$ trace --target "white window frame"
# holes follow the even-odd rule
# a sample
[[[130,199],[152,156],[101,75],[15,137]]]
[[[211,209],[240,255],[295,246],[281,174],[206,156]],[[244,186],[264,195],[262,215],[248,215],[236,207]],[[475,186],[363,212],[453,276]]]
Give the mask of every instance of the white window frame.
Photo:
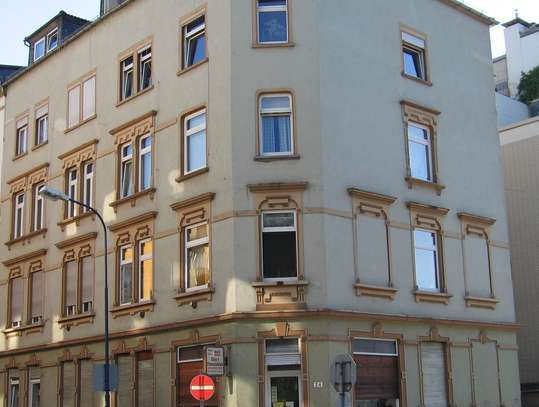
[[[83,194],[82,199],[83,203],[91,206],[93,202],[93,188],[94,188],[93,184],[95,165],[94,161],[90,161],[83,164]],[[85,213],[89,211],[89,209],[82,207],[82,212]],[[88,172],[88,168],[92,167],[91,168],[91,172]]]
[[[48,114],[44,114],[43,116],[37,118],[36,123],[36,128],[37,134],[36,141],[36,145],[40,145],[48,141]],[[44,122],[43,127],[39,125]],[[41,127],[43,130],[43,132],[41,132]]]
[[[140,137],[139,142],[138,154],[139,158],[138,167],[138,191],[144,191],[152,188],[153,180],[153,165],[152,154],[153,140],[151,134],[148,134]],[[150,179],[148,187],[144,187],[142,178],[143,172],[143,156],[149,155],[150,165]],[[145,139],[150,139],[150,145],[146,147],[142,148],[142,144]]]
[[[133,179],[134,164],[133,159],[133,144],[130,142],[123,144],[120,148],[120,191],[119,198],[125,198],[130,196],[134,194]],[[124,194],[125,175],[125,167],[128,162],[131,162],[131,170],[129,182],[129,188],[132,192],[129,194]],[[129,148],[131,148],[131,152],[125,156],[123,152]]]
[[[16,152],[16,156],[19,156],[24,154],[27,153],[28,149],[28,124],[25,124],[17,129],[17,139]]]
[[[185,24],[183,28],[183,39],[184,43],[183,48],[184,55],[183,56],[183,69],[188,68],[196,64],[189,64],[189,57],[191,45],[191,41],[203,35],[206,35],[206,15],[202,14]],[[188,26],[192,23],[201,18],[199,17],[204,17],[204,22],[189,31],[187,31]],[[206,47],[207,49],[207,42]],[[206,49],[205,52],[206,55]]]
[[[426,55],[425,51],[426,47],[426,43],[425,39],[418,37],[418,36],[405,31],[401,31],[402,45],[403,71],[405,75],[425,81],[427,80],[426,63]],[[420,69],[419,76],[414,75],[410,73],[406,72],[406,68],[404,60],[405,49],[409,51],[417,54],[419,59],[420,65]]]
[[[291,93],[285,93],[267,94],[268,93],[259,95],[259,135],[260,155],[265,156],[289,156],[294,155],[295,151],[294,132],[293,99]],[[291,151],[287,152],[286,151],[278,152],[263,152],[264,141],[263,118],[270,116],[285,116],[289,114],[290,120],[290,141]],[[262,104],[263,99],[279,98],[282,97],[286,97],[289,101],[289,108],[287,109],[282,108],[270,109],[263,109]]]
[[[119,281],[120,285],[119,290],[119,298],[118,298],[120,305],[125,305],[132,304],[134,300],[132,295],[133,290],[131,286],[131,300],[128,302],[122,302],[122,296],[123,288],[122,279],[123,273],[122,266],[131,264],[131,285],[134,283],[133,278],[133,268],[135,265],[134,260],[134,249],[131,244],[127,244],[119,247],[120,255],[119,261],[120,266],[120,270]],[[129,250],[130,248],[132,252],[132,256],[131,260],[125,260],[121,257],[123,257],[123,250]]]
[[[260,5],[259,0],[256,0],[256,5],[257,13],[256,17],[257,33],[257,42],[260,44],[286,44],[290,41],[289,12],[289,0],[286,0],[286,5],[266,6]],[[260,13],[269,12],[283,12],[284,10],[286,17],[286,41],[261,41],[260,30]]]
[[[207,160],[207,112],[205,108],[192,113],[184,118],[184,173],[185,175],[207,168],[208,165]],[[204,165],[198,168],[188,170],[189,161],[188,159],[189,155],[189,145],[188,141],[189,137],[198,133],[204,130],[204,134],[206,150],[204,152]],[[190,129],[189,130],[188,125],[190,120],[201,115],[204,115],[204,124]]]
[[[431,130],[426,126],[419,124],[415,122],[408,122],[407,127],[408,153],[408,157],[410,169],[410,175],[413,176],[412,171],[412,155],[411,151],[410,144],[413,143],[419,144],[427,147],[427,162],[429,167],[428,170],[428,178],[424,181],[434,182],[433,154],[432,143],[432,139]],[[427,140],[423,139],[419,139],[412,136],[410,131],[410,127],[414,127],[425,131],[427,136]]]
[[[19,238],[24,235],[24,210],[26,197],[24,192],[20,192],[15,195],[14,200],[13,233],[13,238],[15,239]],[[17,226],[20,222],[20,230],[18,230]],[[22,201],[19,203],[19,197],[22,197]]]
[[[438,292],[442,292],[441,281],[440,264],[439,239],[439,235],[436,231],[427,229],[417,228],[413,228],[414,252],[414,270],[416,278],[416,283],[419,290],[423,291]],[[435,264],[436,274],[435,276],[437,288],[433,289],[430,288],[420,287],[417,284],[418,269],[418,265],[416,259],[416,252],[418,249],[423,250],[430,251],[435,254],[436,263]],[[425,232],[435,236],[435,243],[431,246],[426,246],[418,245],[415,238],[415,231]]]
[[[151,87],[153,84],[151,72],[150,73],[150,82],[147,87],[143,87],[144,70],[146,69],[148,61],[151,65],[152,61],[152,45],[150,44],[137,51],[137,55],[139,67],[138,89],[141,91]],[[143,56],[142,54],[149,49],[149,53]]]
[[[11,377],[9,380],[9,394],[8,407],[19,407],[18,405],[14,405],[13,402],[13,387],[17,385],[18,391],[18,401],[20,405],[21,399],[21,382],[19,377],[15,378]]]
[[[67,171],[67,195],[71,198],[77,200],[78,190],[78,181],[79,177],[78,174],[78,170],[75,166]],[[71,201],[67,201],[67,219],[73,218],[77,216],[78,209],[78,205]],[[73,180],[72,174],[76,175]]]
[[[297,281],[299,277],[299,248],[297,224],[297,210],[269,210],[263,211],[260,218],[261,226],[261,234],[260,255],[261,253],[260,265],[262,273],[263,280],[268,282],[277,281]],[[263,237],[264,233],[277,233],[280,232],[295,232],[296,240],[295,244],[296,262],[296,277],[288,277],[268,278],[264,276],[264,268]],[[264,214],[274,214],[276,213],[293,213],[294,217],[294,227],[264,227]]]
[[[43,188],[45,188],[45,184],[41,183],[34,187],[35,194],[34,199],[34,208],[33,231],[38,231],[44,228],[44,217],[45,209],[44,200],[40,193]],[[38,225],[38,213],[41,209],[41,219]]]
[[[58,30],[59,29],[55,28],[47,34],[47,38],[46,51],[49,52],[57,48],[59,44]],[[57,37],[55,46],[51,48],[50,43],[51,42],[50,39],[56,34]]]
[[[191,225],[185,228],[184,235],[185,242],[184,255],[185,260],[184,265],[185,292],[189,292],[196,291],[205,288],[209,288],[209,283],[202,285],[193,287],[189,287],[189,259],[188,254],[190,249],[201,246],[206,245],[209,247],[209,221],[206,221]],[[188,234],[189,230],[194,229],[202,225],[206,225],[207,236],[206,237],[190,241],[188,239]]]
[[[120,62],[121,66],[121,99],[122,101],[134,96],[135,92],[134,86],[136,78],[134,76],[135,72],[134,65],[135,61],[134,55],[128,56]],[[126,89],[127,81],[126,79],[130,73],[132,75],[131,88],[131,96],[126,96],[127,92],[127,87]],[[131,58],[131,63],[127,64],[125,63]]]
[[[41,382],[39,378],[35,378],[33,379],[29,379],[28,399],[28,407],[32,407],[33,405],[33,400],[35,396],[39,397],[39,394],[35,395],[33,389],[34,391],[34,389],[33,385],[38,384],[41,386]]]
[[[47,50],[46,37],[44,36],[34,43],[34,50],[33,57],[33,61],[36,61],[42,58],[46,55]],[[43,43],[43,55],[36,57],[36,50],[39,44],[40,44]]]
[[[153,242],[151,238],[141,240],[137,242],[137,271],[136,269],[138,284],[138,295],[137,302],[151,300],[151,298],[144,298],[142,290],[142,276],[141,272],[142,268],[141,266],[144,261],[151,260],[153,259]],[[152,250],[149,254],[143,255],[141,248],[143,244],[148,242],[152,242]],[[153,281],[153,261],[152,263],[152,283]]]
[[[354,336],[353,341],[367,340],[369,341],[390,342],[395,344],[395,353],[387,353],[365,352],[355,352],[354,350],[353,354],[358,355],[382,356],[394,357],[398,357],[399,356],[398,341],[396,340],[389,339],[373,338],[359,337],[355,337]]]

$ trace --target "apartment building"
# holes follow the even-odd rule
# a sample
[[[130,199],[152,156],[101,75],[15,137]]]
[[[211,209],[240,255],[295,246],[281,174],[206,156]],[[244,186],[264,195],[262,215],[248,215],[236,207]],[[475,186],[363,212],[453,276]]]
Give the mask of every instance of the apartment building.
[[[292,0],[126,0],[72,36],[62,46],[8,81],[3,88],[7,95],[2,203],[2,230],[0,303],[0,401],[7,407],[31,405],[84,407],[102,405],[102,394],[92,393],[92,365],[103,362],[104,254],[108,253],[110,276],[111,355],[119,370],[118,388],[113,396],[114,406],[198,406],[189,393],[189,380],[204,369],[203,350],[206,345],[223,345],[227,355],[227,375],[217,378],[217,393],[205,406],[322,407],[339,405],[329,375],[336,355],[349,354],[357,361],[358,380],[352,391],[353,406],[520,406],[515,315],[491,63],[489,27],[495,21],[453,0],[358,1]],[[108,247],[97,218],[76,205],[44,200],[39,193],[46,184],[100,210],[108,227]]]

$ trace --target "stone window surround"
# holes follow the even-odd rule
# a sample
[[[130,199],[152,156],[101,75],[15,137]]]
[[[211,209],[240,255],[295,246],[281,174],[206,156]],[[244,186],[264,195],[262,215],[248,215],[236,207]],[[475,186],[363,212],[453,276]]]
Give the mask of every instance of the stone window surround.
[[[135,252],[136,245],[143,240],[152,239],[152,259],[156,259],[155,238],[154,240],[155,219],[159,213],[155,211],[150,211],[126,220],[118,222],[109,226],[109,230],[116,235],[115,248],[116,257],[114,279],[115,277],[114,304],[110,311],[114,318],[125,316],[138,314],[142,317],[147,312],[152,312],[155,304],[155,300],[152,295],[150,300],[141,301],[126,305],[120,305],[119,292],[120,274],[120,262],[119,251],[120,247],[127,244],[131,244]],[[156,265],[154,261],[152,271],[152,292],[155,285],[155,277]],[[137,268],[138,256],[135,255],[133,259],[133,272],[138,272]]]
[[[293,20],[292,16],[293,11],[292,4],[294,0],[287,0],[287,14],[288,42],[284,43],[268,44],[264,43],[260,43],[258,37],[258,14],[257,10],[258,6],[258,0],[252,0],[252,43],[252,48],[271,48],[294,47],[295,45],[293,38]]]
[[[82,202],[82,197],[84,185],[84,165],[90,162],[94,163],[93,192],[93,203],[95,203],[96,180],[95,173],[97,157],[97,145],[99,141],[98,139],[93,139],[73,149],[58,156],[58,159],[63,161],[62,168],[64,176],[64,189],[67,184],[67,177],[69,170],[76,168],[78,179],[77,183],[78,191],[78,199]],[[95,221],[95,215],[89,211],[81,213],[81,208],[79,206],[79,212],[77,216],[71,218],[67,218],[67,204],[64,204],[64,218],[56,224],[64,231],[67,225],[74,223],[79,226],[81,220],[90,216]]]
[[[410,225],[412,257],[414,290],[413,292],[416,302],[427,302],[448,305],[452,295],[448,293],[444,249],[444,241],[443,218],[449,211],[449,209],[434,206],[415,202],[407,202],[406,204],[410,212]],[[416,280],[415,257],[414,232],[415,228],[419,228],[437,233],[438,255],[438,262],[440,285],[440,292],[432,292],[420,290],[417,286]]]
[[[152,71],[152,84],[148,87],[140,91],[139,92],[138,75],[138,52],[149,45],[152,49],[152,69],[153,67],[154,56],[153,41],[153,36],[149,36],[133,45],[128,49],[119,54],[117,58],[117,93],[117,100],[116,107],[119,107],[139,96],[151,91],[154,87],[153,68]],[[133,72],[133,94],[129,97],[123,100],[121,96],[122,88],[122,81],[121,62],[132,56],[134,65]]]
[[[20,336],[23,334],[42,333],[45,324],[45,320],[38,324],[30,324],[31,296],[31,274],[37,272],[44,272],[45,257],[47,253],[47,249],[42,249],[5,261],[1,264],[9,270],[8,285],[8,291],[6,307],[6,323],[9,324],[11,320],[11,304],[12,300],[11,285],[11,280],[15,278],[22,278],[23,288],[23,296],[22,307],[23,325],[18,328],[14,328],[6,326],[3,332],[7,337],[14,336]],[[42,304],[45,304],[44,298],[42,298]]]
[[[178,226],[180,245],[179,250],[180,256],[179,283],[179,289],[175,299],[179,305],[191,304],[195,308],[198,301],[210,301],[215,290],[212,283],[212,228],[211,207],[212,202],[215,197],[215,193],[207,193],[178,202],[170,205],[172,210],[178,213]],[[204,288],[191,291],[186,291],[185,272],[186,263],[185,254],[185,231],[188,226],[204,222],[207,222],[208,228],[210,276],[208,286]]]
[[[69,331],[74,326],[93,323],[95,318],[95,245],[97,236],[97,232],[92,232],[84,235],[78,236],[56,243],[55,246],[63,252],[62,257],[62,263],[61,270],[62,274],[61,283],[61,306],[59,314],[60,316],[57,322],[61,328],[64,328]],[[94,262],[94,287],[93,291],[94,295],[94,307],[90,313],[78,313],[73,316],[64,316],[66,287],[65,286],[65,273],[66,271],[65,264],[70,261],[76,261],[78,266],[77,281],[77,285],[81,287],[81,269],[80,260],[85,257],[91,257]]]
[[[289,322],[276,322],[272,330],[264,331],[259,331],[257,336],[258,352],[258,368],[259,406],[266,406],[266,374],[265,351],[265,343],[266,339],[298,339],[300,343],[301,365],[301,377],[303,394],[302,395],[302,406],[309,406],[309,378],[307,358],[307,344],[308,334],[307,330],[292,330]]]
[[[414,187],[421,187],[434,190],[440,196],[445,187],[440,180],[438,152],[438,116],[442,113],[436,110],[422,106],[414,102],[407,100],[401,100],[403,114],[405,150],[406,157],[406,172],[405,181],[410,189]],[[423,180],[412,177],[410,164],[408,140],[408,127],[410,123],[416,123],[424,126],[429,129],[431,140],[431,153],[433,182]]]
[[[208,27],[207,10],[207,6],[208,5],[204,4],[186,15],[180,18],[179,23],[179,54],[177,75],[179,76],[196,68],[208,62],[209,61],[208,44]],[[205,32],[206,42],[205,40],[206,47],[205,51],[206,55],[205,58],[197,63],[187,67],[184,67],[184,30],[185,26],[202,16],[206,17],[205,18]]]
[[[46,163],[33,168],[7,181],[11,204],[10,225],[10,240],[5,243],[9,251],[14,244],[21,243],[24,245],[31,243],[32,238],[39,236],[45,236],[47,232],[47,228],[43,228],[37,231],[29,233],[25,233],[18,238],[14,239],[14,206],[14,196],[22,192],[25,194],[24,217],[23,231],[31,230],[30,226],[33,216],[27,216],[33,214],[33,199],[29,199],[28,194],[33,195],[33,190],[34,186],[40,183],[47,182],[49,174],[49,163]],[[46,211],[44,211],[44,224],[46,224]]]
[[[270,89],[259,89],[256,93],[256,116],[255,120],[256,126],[256,138],[255,142],[256,148],[254,160],[262,162],[268,162],[284,160],[297,160],[301,158],[299,152],[297,132],[296,96],[294,90],[290,88],[274,88]],[[285,94],[289,96],[291,101],[291,134],[292,154],[272,155],[263,155],[261,145],[261,123],[260,102],[262,97],[267,96],[277,95],[279,94]]]
[[[15,116],[14,123],[14,137],[13,156],[12,161],[15,161],[27,155],[28,153],[28,149],[30,134],[30,112],[28,109],[23,112]],[[25,125],[27,129],[26,138],[26,151],[21,154],[17,154],[18,140],[18,133],[19,129],[25,127]],[[22,122],[26,124],[19,125]]]
[[[352,199],[353,210],[353,231],[354,249],[353,247],[356,281],[355,288],[357,296],[369,296],[393,300],[399,289],[393,287],[391,248],[391,233],[389,213],[391,206],[396,202],[397,198],[354,188],[349,188],[348,192]],[[387,285],[383,286],[375,286],[361,283],[361,270],[359,269],[358,248],[357,246],[359,237],[358,224],[358,216],[369,216],[378,219],[383,219],[385,223],[388,265],[387,274]]]
[[[429,47],[428,49],[429,40],[427,35],[416,30],[403,24],[400,24],[399,36],[399,40],[401,44],[401,75],[405,78],[413,80],[417,82],[428,86],[432,86],[431,77],[431,72],[429,60]],[[405,45],[405,41],[401,38],[403,33],[406,33],[421,39],[425,42],[425,46],[423,50],[424,63],[425,79],[417,78],[413,76],[406,74],[404,68],[403,49]]]
[[[484,239],[487,247],[489,274],[490,297],[487,298],[470,295],[466,286],[465,302],[467,307],[472,307],[488,309],[495,309],[496,305],[499,301],[496,297],[495,293],[494,276],[492,261],[492,249],[490,235],[490,229],[497,220],[464,212],[459,212],[457,215],[461,222],[462,244],[463,255],[465,251],[464,243],[467,236],[475,236]],[[466,264],[463,260],[464,273],[465,275],[471,271],[467,269]]]
[[[97,69],[93,69],[75,80],[69,83],[66,90],[66,116],[65,114],[66,122],[66,128],[64,131],[64,135],[78,128],[91,121],[97,117]],[[86,119],[83,119],[83,88],[84,82],[94,77],[95,82],[94,97],[94,114]],[[69,122],[69,92],[76,87],[80,87],[79,104],[79,119],[78,123],[68,128]]]
[[[273,183],[251,184],[246,186],[253,199],[253,204],[256,209],[256,256],[257,260],[256,281],[252,283],[257,295],[257,310],[267,310],[287,308],[292,309],[305,308],[305,289],[308,283],[305,279],[303,264],[303,258],[304,254],[302,225],[303,221],[303,193],[308,186],[308,182],[297,182],[293,183]],[[264,211],[279,210],[296,210],[297,227],[296,225],[298,250],[297,263],[297,281],[265,281],[262,274],[261,237],[262,233],[261,226],[261,216]]]
[[[155,118],[158,111],[152,110],[132,120],[109,131],[110,134],[115,137],[114,143],[116,147],[116,200],[108,204],[117,212],[119,206],[129,203],[133,208],[139,199],[147,196],[153,201],[156,192],[155,183]],[[149,134],[152,139],[152,174],[151,179],[152,183],[152,187],[139,192],[138,177],[140,167],[139,158],[139,142],[140,138]],[[131,143],[133,147],[133,172],[132,170],[133,193],[129,196],[121,198],[121,147],[127,143]]]

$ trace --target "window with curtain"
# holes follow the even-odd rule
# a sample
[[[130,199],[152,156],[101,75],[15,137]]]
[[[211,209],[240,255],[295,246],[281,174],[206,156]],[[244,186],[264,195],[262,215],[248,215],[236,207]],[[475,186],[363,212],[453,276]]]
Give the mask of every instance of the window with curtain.
[[[28,372],[28,407],[40,407],[41,405],[40,397],[41,383],[41,369],[38,367],[29,367]]]
[[[119,262],[118,279],[119,283],[117,297],[120,305],[134,304],[139,302],[152,300],[153,294],[153,242],[150,238],[136,242],[134,246],[130,245],[131,244],[120,246],[118,250]]]
[[[35,120],[36,125],[35,130],[35,138],[34,143],[36,146],[44,143],[48,141],[48,105],[45,105],[38,108],[35,112],[36,122]]]
[[[17,122],[17,128],[16,146],[15,156],[19,156],[27,153],[28,147],[28,117],[22,119]]]
[[[93,190],[94,168],[94,162],[87,162],[83,164],[83,172],[84,176],[83,187],[83,191],[82,202],[86,205],[91,206],[93,203]],[[86,208],[81,208],[82,212],[87,212],[90,210]]]
[[[11,302],[10,307],[11,320],[10,324],[12,328],[17,328],[22,326],[23,316],[23,294],[23,281],[22,277],[17,277],[10,280],[10,298]]]
[[[209,246],[208,223],[204,223],[188,226],[185,230],[185,283],[186,291],[208,286],[210,278],[209,261]]]
[[[133,148],[131,143],[127,143],[122,146],[120,150],[121,151],[120,170],[120,184],[121,182],[120,191],[120,198],[124,198],[129,196],[133,194]]]
[[[153,243],[151,239],[147,239],[139,242],[138,247],[138,258],[139,260],[138,265],[139,297],[139,301],[147,300],[151,300],[152,296],[153,268]]]
[[[20,407],[20,380],[19,371],[15,369],[9,369],[8,372],[8,407]]]
[[[34,186],[33,191],[34,200],[33,211],[33,220],[32,231],[38,231],[44,228],[44,199],[41,195],[42,190],[45,188],[45,184],[41,184]]]
[[[263,156],[270,156],[291,155],[294,153],[293,138],[292,99],[290,94],[273,94],[271,95],[261,95],[259,99],[260,153]]]
[[[78,172],[77,168],[71,168],[67,171],[66,178],[66,193],[71,199],[78,200]],[[67,211],[66,212],[66,218],[69,219],[77,216],[78,210],[78,205],[71,201],[66,202]]]
[[[119,294],[120,301],[120,305],[129,304],[133,302],[133,277],[132,279],[133,271],[133,249],[131,245],[127,245],[120,247],[120,281],[120,296]]]
[[[257,35],[258,43],[263,44],[274,44],[287,43],[289,35],[288,18],[288,0],[257,0],[256,4],[257,8]]]
[[[149,189],[152,185],[152,138],[149,134],[148,136],[141,137],[139,141],[139,191],[143,191]]]

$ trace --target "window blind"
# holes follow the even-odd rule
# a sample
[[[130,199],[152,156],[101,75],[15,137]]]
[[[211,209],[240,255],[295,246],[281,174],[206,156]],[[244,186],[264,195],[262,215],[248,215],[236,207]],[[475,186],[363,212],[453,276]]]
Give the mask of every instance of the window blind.
[[[32,291],[31,296],[32,294],[31,301],[31,316],[34,317],[43,316],[42,307],[43,283],[43,271],[39,271],[32,273]]]
[[[151,352],[142,352],[138,354],[137,367],[137,395],[138,407],[153,407],[154,381],[153,356]]]
[[[62,366],[62,400],[61,407],[75,407],[75,401],[76,379],[75,364],[72,362],[64,362]]]
[[[448,407],[447,397],[446,376],[444,346],[442,343],[430,342],[423,342],[421,345],[421,358],[423,378],[424,405],[428,407]]]

